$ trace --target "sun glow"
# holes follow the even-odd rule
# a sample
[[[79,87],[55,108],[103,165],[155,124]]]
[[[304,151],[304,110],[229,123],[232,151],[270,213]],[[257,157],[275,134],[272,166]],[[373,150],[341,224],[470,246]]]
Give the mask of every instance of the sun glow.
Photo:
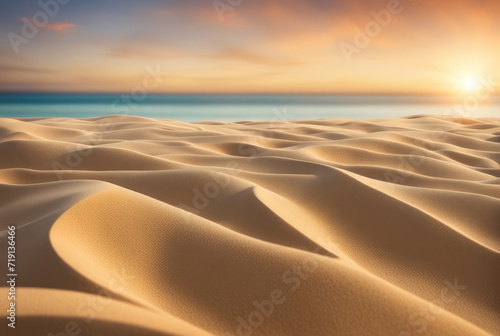
[[[463,77],[460,84],[463,91],[470,92],[474,91],[480,84],[477,77],[475,76],[473,76]]]

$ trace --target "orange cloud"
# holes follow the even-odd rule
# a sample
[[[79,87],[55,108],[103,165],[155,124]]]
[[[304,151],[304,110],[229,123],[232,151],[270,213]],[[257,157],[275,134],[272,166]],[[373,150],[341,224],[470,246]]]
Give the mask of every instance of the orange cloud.
[[[44,25],[37,21],[30,18],[22,17],[23,18],[19,18],[19,20],[33,24],[33,25],[39,29],[44,30],[51,31],[59,33],[64,33],[73,32],[73,28],[77,26],[76,25],[72,23],[68,22],[56,22],[48,23]]]

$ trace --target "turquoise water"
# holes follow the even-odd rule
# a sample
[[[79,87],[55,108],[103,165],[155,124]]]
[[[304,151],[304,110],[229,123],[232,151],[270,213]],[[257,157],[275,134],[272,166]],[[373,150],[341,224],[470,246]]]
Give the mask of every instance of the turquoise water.
[[[452,97],[445,98],[417,96],[311,96],[271,95],[235,95],[231,96],[211,95],[152,95],[145,97],[130,97],[125,95],[111,94],[0,94],[0,117],[62,117],[85,118],[121,114],[166,119],[171,119],[189,122],[210,120],[217,121],[266,120],[296,120],[330,118],[374,118],[395,117],[422,114],[449,114],[473,117],[500,117],[500,97],[496,96],[476,106],[474,100],[469,97]]]

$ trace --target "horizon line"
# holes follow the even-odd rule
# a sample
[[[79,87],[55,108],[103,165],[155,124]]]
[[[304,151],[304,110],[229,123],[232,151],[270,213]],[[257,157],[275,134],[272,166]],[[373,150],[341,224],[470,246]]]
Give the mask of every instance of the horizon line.
[[[452,97],[473,95],[473,93],[461,92],[452,93],[418,92],[368,92],[370,91],[362,92],[290,92],[252,92],[247,92],[155,92],[147,93],[147,96],[281,96],[365,96],[391,96],[414,97]],[[131,91],[27,91],[18,91],[10,90],[4,91],[0,90],[0,94],[17,94],[70,95],[110,95],[131,93]],[[496,96],[500,97],[500,92],[492,92],[489,96]]]

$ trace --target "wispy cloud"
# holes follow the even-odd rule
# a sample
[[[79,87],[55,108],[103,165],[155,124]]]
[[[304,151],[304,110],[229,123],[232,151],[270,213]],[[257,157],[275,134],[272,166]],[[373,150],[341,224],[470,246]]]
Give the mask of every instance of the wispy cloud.
[[[60,33],[66,33],[73,32],[73,28],[77,26],[76,25],[70,22],[60,22],[62,21],[56,22],[48,23],[44,25],[39,25],[39,22],[30,18],[22,17],[19,20],[30,23],[37,27],[38,29]]]
[[[38,67],[28,66],[8,65],[9,64],[0,64],[0,72],[3,73],[17,73],[21,72],[34,73],[53,73],[56,71],[52,70]]]
[[[199,57],[223,60],[241,61],[242,62],[254,63],[271,66],[280,66],[297,65],[302,63],[288,59],[290,58],[283,59],[283,57],[274,57],[270,56],[248,49],[241,48],[235,47],[228,47],[215,54],[204,55]]]
[[[213,52],[195,53],[191,51],[177,47],[178,48],[166,48],[160,45],[156,46],[136,44],[132,46],[112,46],[103,54],[109,57],[131,59],[160,60],[187,59],[211,60],[237,62],[269,66],[290,66],[299,65],[304,63],[289,55],[269,55],[249,49],[234,46],[230,46],[217,49]]]
[[[174,57],[171,50],[166,50],[159,46],[152,46],[137,44],[135,45],[126,45],[112,46],[106,51],[102,54],[108,57],[118,58],[139,59],[148,59],[150,60],[167,59]]]

